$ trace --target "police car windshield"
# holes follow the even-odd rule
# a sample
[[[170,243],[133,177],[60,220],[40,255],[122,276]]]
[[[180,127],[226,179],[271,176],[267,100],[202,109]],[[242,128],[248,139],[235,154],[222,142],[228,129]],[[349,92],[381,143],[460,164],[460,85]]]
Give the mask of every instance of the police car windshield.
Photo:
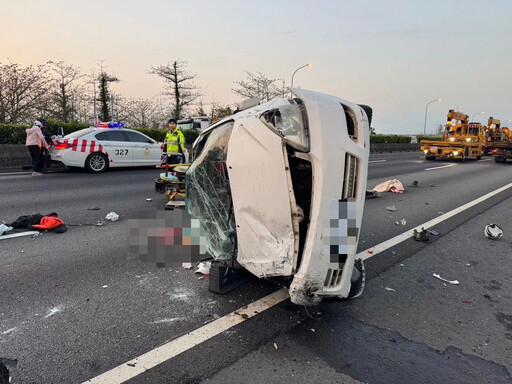
[[[69,134],[63,137],[67,139],[72,138],[79,138],[81,137],[92,131],[91,130],[87,128]]]

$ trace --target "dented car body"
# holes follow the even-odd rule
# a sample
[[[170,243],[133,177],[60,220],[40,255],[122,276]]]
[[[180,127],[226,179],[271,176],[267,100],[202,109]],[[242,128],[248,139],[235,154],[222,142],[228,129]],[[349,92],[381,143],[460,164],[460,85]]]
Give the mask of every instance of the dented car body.
[[[365,197],[369,148],[369,121],[367,113],[361,106],[336,97],[300,89],[290,89],[294,97],[278,99],[244,110],[219,122],[202,132],[194,144],[193,154],[194,160],[187,173],[187,205],[190,213],[199,219],[206,233],[207,250],[214,259],[235,262],[258,277],[284,276],[290,279],[289,291],[292,302],[303,305],[314,305],[324,297],[346,298],[354,295],[353,285],[357,281],[361,290],[362,269],[354,268]]]

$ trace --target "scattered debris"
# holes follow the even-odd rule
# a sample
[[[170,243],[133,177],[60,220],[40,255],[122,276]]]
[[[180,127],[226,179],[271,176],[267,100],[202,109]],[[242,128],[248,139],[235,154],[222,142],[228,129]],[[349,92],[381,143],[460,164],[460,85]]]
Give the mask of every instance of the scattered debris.
[[[414,180],[416,181],[414,181],[407,186],[411,187],[417,187],[418,185],[418,181]]]
[[[36,232],[38,233],[34,233],[31,237],[33,238],[41,236],[43,233],[41,232]]]
[[[498,239],[502,237],[503,235],[503,230],[496,224],[492,223],[485,226],[485,228],[484,233],[487,238],[492,239]]]
[[[90,208],[85,209],[87,210],[100,210],[100,208],[98,207],[92,207]]]
[[[212,262],[210,261],[203,261],[198,264],[197,269],[195,272],[195,273],[199,273],[205,276],[209,276]]]
[[[430,184],[430,187],[436,187],[436,185],[437,184],[434,183]]]
[[[8,226],[4,223],[3,222],[0,226],[0,236],[12,230],[13,228],[12,226]]]
[[[368,251],[368,252],[370,255],[373,254],[374,251],[371,249],[369,250]]]
[[[438,236],[440,233],[438,231],[431,229],[426,230],[432,235],[434,236]]]
[[[205,278],[205,276],[201,276],[197,279],[200,280],[201,280]]]
[[[396,206],[392,205],[394,206],[388,206],[385,208],[389,211],[396,211],[397,207],[396,209]]]
[[[130,362],[126,364],[131,367],[135,367],[136,365],[136,363],[134,362]]]
[[[438,215],[442,215],[445,213],[442,211],[438,211]]]
[[[400,222],[402,226],[405,226],[407,222],[406,221],[405,219],[401,219]]]
[[[106,224],[105,221],[99,221],[94,225],[97,226],[104,226]]]
[[[414,240],[419,241],[425,242],[429,240],[430,233],[428,231],[423,228],[422,229],[419,233],[415,228],[413,231],[413,236]]]
[[[151,202],[153,200],[150,198],[146,198],[147,203],[148,202]]]
[[[113,222],[117,221],[119,219],[119,215],[114,212],[111,212],[106,215],[105,219],[110,220]]]
[[[384,287],[385,290],[389,291],[396,292],[396,290],[392,288],[388,287]]]
[[[468,267],[472,265],[470,263],[466,263],[465,266],[469,266]]]
[[[278,347],[278,346],[275,342],[274,344],[274,347],[277,351]]]
[[[379,192],[371,190],[366,190],[366,193],[365,198],[368,199],[379,198],[381,197]]]
[[[462,300],[462,303],[467,304],[472,304],[472,301],[466,300]]]
[[[28,231],[24,232],[5,235],[0,236],[0,240],[4,240],[6,239],[19,237],[30,236],[40,233],[41,232],[35,231]]]
[[[434,277],[440,280],[449,284],[455,285],[459,285],[459,281],[458,280],[454,280],[452,281],[442,278],[439,274],[433,273],[433,277]]]
[[[192,269],[192,263],[188,262],[183,262],[182,265],[183,268],[186,269]]]
[[[102,288],[107,288],[109,286],[107,285],[103,285]]]
[[[377,185],[373,189],[373,191],[380,192],[385,192],[389,191],[395,193],[403,193],[404,189],[403,185],[400,181],[396,179],[392,179]]]

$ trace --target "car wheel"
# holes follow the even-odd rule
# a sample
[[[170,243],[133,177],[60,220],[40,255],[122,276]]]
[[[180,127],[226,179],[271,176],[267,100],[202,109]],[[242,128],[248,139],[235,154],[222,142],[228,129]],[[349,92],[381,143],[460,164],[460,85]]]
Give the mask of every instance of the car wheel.
[[[426,160],[433,161],[436,159],[434,156],[428,156],[427,155]]]
[[[476,156],[477,161],[478,160],[481,160],[482,158],[482,156]]]
[[[85,165],[88,171],[95,173],[100,173],[106,171],[108,168],[108,159],[104,154],[100,153],[93,153],[87,157],[86,162],[85,160]]]
[[[506,158],[499,156],[495,156],[494,159],[495,162],[498,163],[506,163]]]
[[[355,260],[354,267],[351,279],[351,287],[347,299],[351,299],[359,297],[363,292],[365,285],[366,278],[366,274],[363,260],[359,259]]]

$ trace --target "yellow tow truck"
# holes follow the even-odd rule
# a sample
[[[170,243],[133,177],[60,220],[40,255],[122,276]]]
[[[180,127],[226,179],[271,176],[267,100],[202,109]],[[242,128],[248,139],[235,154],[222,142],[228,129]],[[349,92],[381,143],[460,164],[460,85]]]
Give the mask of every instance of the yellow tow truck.
[[[512,159],[512,133],[510,128],[506,127],[499,127],[493,129],[488,135],[487,144],[496,163],[506,163],[507,159]]]
[[[501,120],[491,117],[488,120],[488,124],[485,133],[485,139],[486,143],[484,147],[484,155],[490,155],[493,147],[492,142],[500,139],[501,137]]]
[[[485,143],[485,126],[479,123],[469,123],[469,116],[451,109],[448,113],[442,141],[421,140],[421,150],[427,160],[435,160],[436,158],[449,159],[454,159],[462,161],[469,157],[474,157],[479,161],[482,156]]]

